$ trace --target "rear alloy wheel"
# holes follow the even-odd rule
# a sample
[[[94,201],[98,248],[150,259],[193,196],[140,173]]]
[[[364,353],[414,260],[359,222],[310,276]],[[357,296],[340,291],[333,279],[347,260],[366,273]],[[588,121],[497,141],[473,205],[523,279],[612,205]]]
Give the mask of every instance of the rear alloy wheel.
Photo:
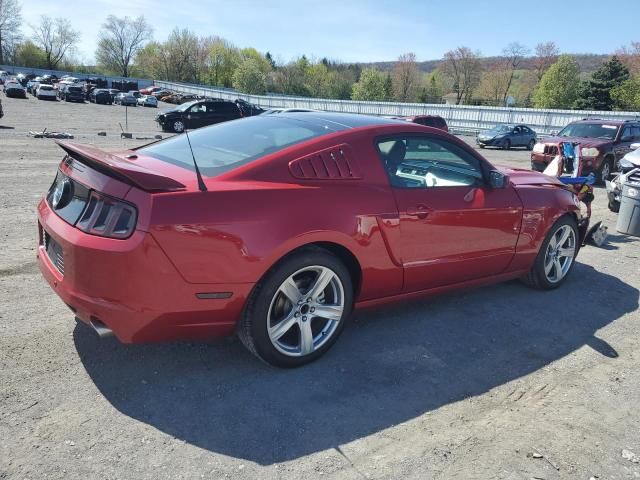
[[[511,148],[511,143],[509,139],[506,139],[503,143],[503,149],[508,150]]]
[[[176,120],[173,124],[173,130],[178,133],[180,133],[184,131],[184,123],[180,120]]]
[[[297,367],[317,359],[329,349],[337,339],[351,310],[352,300],[352,285],[350,276],[344,265],[329,252],[318,248],[303,249],[286,259],[257,284],[251,296],[239,325],[238,333],[244,345],[257,357],[269,364],[281,367]]]
[[[534,288],[543,289],[552,289],[557,287],[565,280],[572,268],[579,248],[579,239],[577,225],[572,217],[566,215],[558,220],[550,230],[541,247],[533,267],[523,281]]]
[[[535,145],[536,141],[533,139],[528,143],[527,148],[530,151],[532,151]]]

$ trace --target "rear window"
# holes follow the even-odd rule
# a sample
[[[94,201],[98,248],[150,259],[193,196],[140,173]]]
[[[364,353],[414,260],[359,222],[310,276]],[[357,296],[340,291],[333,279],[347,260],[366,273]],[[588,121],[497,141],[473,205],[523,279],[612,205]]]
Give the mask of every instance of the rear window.
[[[81,87],[77,87],[72,86],[68,87],[68,91],[73,92],[82,92],[82,88]]]
[[[333,123],[317,124],[279,116],[257,116],[223,123],[199,129],[188,134],[199,169],[204,176],[212,177],[227,172],[289,146],[347,128]],[[186,135],[182,134],[140,149],[139,153],[194,171],[193,160]]]

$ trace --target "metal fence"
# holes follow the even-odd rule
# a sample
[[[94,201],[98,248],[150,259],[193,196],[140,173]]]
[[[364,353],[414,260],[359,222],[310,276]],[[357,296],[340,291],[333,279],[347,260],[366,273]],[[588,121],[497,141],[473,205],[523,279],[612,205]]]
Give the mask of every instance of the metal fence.
[[[249,95],[230,89],[223,89],[175,82],[155,81],[155,85],[177,92],[230,100],[243,99],[264,108],[305,108],[328,111],[378,115],[405,116],[416,115],[439,115],[445,118],[451,130],[462,133],[475,133],[501,123],[525,123],[542,135],[547,135],[558,131],[572,121],[588,118],[595,118],[609,120],[632,119],[640,119],[640,112],[563,110],[478,106],[382,102],[340,100],[268,95]]]
[[[109,86],[111,86],[113,81],[133,81],[138,83],[138,88],[144,88],[153,85],[153,80],[137,78],[114,76],[108,76],[97,74],[78,73],[70,71],[54,70],[40,69],[36,68],[20,67],[5,65],[0,65],[0,70],[12,72],[16,75],[20,73],[27,74],[34,74],[38,76],[49,75],[55,74],[59,78],[64,75],[69,75],[83,80],[88,78],[95,77],[101,78],[108,81]]]

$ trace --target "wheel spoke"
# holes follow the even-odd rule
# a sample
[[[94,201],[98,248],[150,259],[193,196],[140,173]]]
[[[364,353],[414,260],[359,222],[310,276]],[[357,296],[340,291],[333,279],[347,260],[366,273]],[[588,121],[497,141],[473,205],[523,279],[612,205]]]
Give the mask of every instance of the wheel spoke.
[[[269,335],[272,340],[276,341],[280,339],[284,335],[298,322],[298,318],[295,317],[292,311],[287,317],[278,323],[274,326],[269,328]]]
[[[290,277],[281,285],[279,290],[288,298],[291,303],[295,306],[302,296],[297,286],[291,277]]]
[[[316,306],[313,315],[319,317],[335,321],[339,321],[342,315],[343,311],[343,307],[340,305],[325,305],[321,304]]]
[[[553,260],[549,259],[544,268],[545,269],[545,273],[548,277],[550,273],[554,265],[554,264]]]
[[[558,256],[562,258],[572,258],[574,255],[574,249],[572,248],[560,248],[558,251]]]
[[[555,271],[555,279],[558,280],[563,277],[562,266],[559,259],[557,257],[554,261]]]
[[[310,289],[308,293],[308,296],[315,299],[320,293],[322,293],[333,278],[334,274],[331,270],[326,268],[322,268],[314,284]]]
[[[549,243],[549,247],[552,251],[553,250],[556,248],[557,244],[557,233],[559,232],[556,232],[551,238]]]
[[[564,245],[568,239],[572,232],[571,228],[566,226],[561,230],[562,232],[562,237],[561,235],[559,242],[558,240],[558,244],[560,247],[564,247]]]
[[[313,333],[311,327],[311,321],[307,321],[303,322],[300,322],[300,352],[303,356],[313,352],[314,348],[313,339]]]

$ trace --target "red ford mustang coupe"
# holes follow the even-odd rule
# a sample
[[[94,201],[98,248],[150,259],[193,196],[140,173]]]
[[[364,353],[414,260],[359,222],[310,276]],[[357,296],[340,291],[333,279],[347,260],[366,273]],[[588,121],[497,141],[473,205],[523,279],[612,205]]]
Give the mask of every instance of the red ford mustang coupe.
[[[65,154],[49,192],[39,205],[39,265],[46,280],[80,320],[92,326],[100,334],[113,334],[124,343],[186,339],[204,339],[237,333],[248,349],[265,362],[286,367],[302,365],[323,355],[339,337],[353,307],[362,307],[455,288],[519,278],[536,288],[549,289],[559,286],[571,271],[586,228],[575,198],[558,180],[532,171],[494,167],[467,144],[440,130],[396,120],[356,115],[307,112],[246,118],[193,131],[136,149],[109,153],[87,146],[60,142]]]

